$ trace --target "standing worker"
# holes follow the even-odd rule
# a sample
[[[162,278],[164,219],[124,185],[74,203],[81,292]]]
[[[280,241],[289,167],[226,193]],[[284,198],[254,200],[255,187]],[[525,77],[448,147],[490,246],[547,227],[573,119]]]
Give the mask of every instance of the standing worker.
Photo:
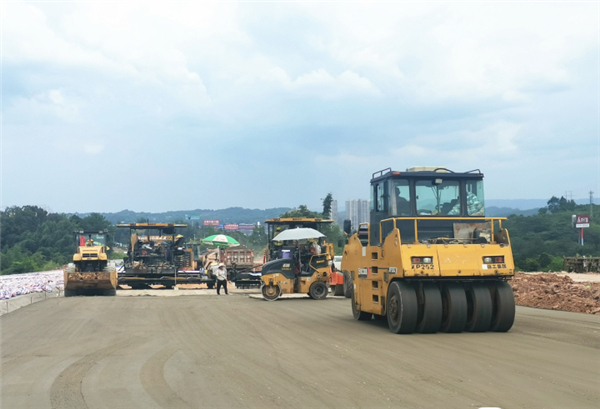
[[[217,284],[216,288],[217,292],[217,295],[220,295],[220,287],[223,286],[226,295],[228,295],[227,282],[227,271],[225,265],[222,263],[220,263],[217,268],[215,273],[217,280]]]

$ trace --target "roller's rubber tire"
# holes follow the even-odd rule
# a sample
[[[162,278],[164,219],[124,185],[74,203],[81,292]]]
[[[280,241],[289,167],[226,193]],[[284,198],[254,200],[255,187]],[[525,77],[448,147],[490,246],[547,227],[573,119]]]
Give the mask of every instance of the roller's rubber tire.
[[[371,320],[373,314],[360,311],[356,306],[354,295],[354,293],[352,293],[352,298],[351,303],[353,316],[355,320],[360,321],[366,321]]]
[[[353,294],[354,291],[352,278],[348,272],[343,272],[343,277],[344,275],[343,282],[343,288],[344,296],[347,298],[352,298]]]
[[[465,291],[463,287],[460,283],[453,283],[451,282],[442,284],[441,288],[442,304],[442,319],[440,331],[448,333],[455,333],[462,332],[466,326],[467,318],[467,301]]]
[[[435,283],[427,282],[422,283],[422,292],[423,300],[418,299],[419,315],[415,332],[422,333],[435,333],[440,329],[442,318],[442,301],[440,292],[438,287]]]
[[[387,319],[386,315],[373,314],[373,318],[378,321],[387,321]]]
[[[465,331],[474,332],[485,332],[490,328],[493,308],[492,307],[492,299],[488,285],[484,283],[473,283],[466,289],[467,307],[467,320],[465,328]]]
[[[495,284],[491,289],[493,304],[493,310],[490,328],[491,331],[500,332],[507,332],[513,326],[515,315],[515,304],[514,293],[511,286],[506,282],[502,281]]]
[[[309,289],[309,297],[314,299],[317,300],[325,299],[327,296],[329,291],[325,283],[321,281],[317,281],[312,284]]]
[[[388,324],[390,331],[394,333],[411,334],[415,329],[417,324],[418,314],[418,308],[416,292],[413,286],[405,282],[397,281],[393,281],[388,288],[386,311]]]
[[[343,284],[339,284],[332,287],[332,295],[337,296],[344,296],[344,289]]]
[[[262,293],[264,299],[268,301],[274,301],[278,299],[281,295],[281,289],[279,285],[263,285],[261,289],[261,293]]]

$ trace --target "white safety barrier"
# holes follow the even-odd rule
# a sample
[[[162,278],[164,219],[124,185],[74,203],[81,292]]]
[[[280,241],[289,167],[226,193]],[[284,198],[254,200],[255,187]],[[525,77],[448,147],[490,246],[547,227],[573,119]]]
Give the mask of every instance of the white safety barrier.
[[[20,274],[0,276],[0,299],[8,299],[22,295],[41,292],[51,292],[55,289],[64,290],[64,279],[63,270],[55,270],[53,271],[41,272]]]

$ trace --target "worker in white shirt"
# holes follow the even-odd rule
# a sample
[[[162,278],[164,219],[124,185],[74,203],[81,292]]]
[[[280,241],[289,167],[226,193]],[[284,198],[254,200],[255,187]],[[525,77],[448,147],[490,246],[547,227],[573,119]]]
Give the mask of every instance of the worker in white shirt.
[[[223,287],[226,295],[228,295],[227,282],[227,271],[225,265],[222,263],[220,263],[217,268],[215,272],[216,277],[217,281],[216,289],[217,291],[217,295],[220,295],[220,289],[222,285]]]

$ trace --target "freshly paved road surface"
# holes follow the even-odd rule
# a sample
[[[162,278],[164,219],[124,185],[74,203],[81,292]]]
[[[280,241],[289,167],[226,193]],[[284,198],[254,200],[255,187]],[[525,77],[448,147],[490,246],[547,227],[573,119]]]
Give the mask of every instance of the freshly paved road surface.
[[[98,408],[358,408],[593,408],[600,408],[600,317],[581,314],[518,308],[515,326],[509,333],[485,333],[393,335],[382,322],[354,322],[348,299],[292,299],[269,302],[237,294],[227,296],[199,295],[179,297],[90,297],[56,298],[30,305],[0,317],[1,333],[1,408],[50,408],[73,409]]]

